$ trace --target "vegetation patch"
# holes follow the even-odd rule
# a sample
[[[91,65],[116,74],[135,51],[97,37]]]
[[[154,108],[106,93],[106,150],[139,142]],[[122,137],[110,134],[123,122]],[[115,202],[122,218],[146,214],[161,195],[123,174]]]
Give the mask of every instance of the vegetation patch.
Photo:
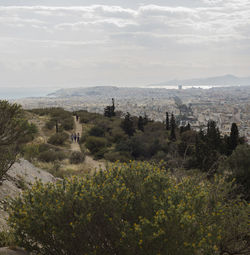
[[[70,163],[73,164],[79,164],[83,162],[84,162],[85,158],[85,154],[81,152],[75,151],[73,151],[70,156]]]
[[[43,184],[39,182],[30,190],[24,192],[22,196],[12,201],[9,222],[19,245],[38,254],[116,254],[183,254],[187,255],[202,254],[220,254],[224,253],[233,254],[240,250],[242,255],[249,252],[248,242],[249,240],[247,203],[236,197],[232,199],[233,184],[225,182],[224,178],[215,176],[212,182],[205,179],[186,177],[178,181],[162,169],[150,164],[132,162],[128,164],[117,164],[107,171],[96,173],[93,177],[81,178],[72,178],[56,184]]]
[[[49,138],[48,143],[55,145],[63,145],[65,144],[68,139],[69,141],[69,135],[65,132],[59,132],[61,133],[57,133],[53,135]]]

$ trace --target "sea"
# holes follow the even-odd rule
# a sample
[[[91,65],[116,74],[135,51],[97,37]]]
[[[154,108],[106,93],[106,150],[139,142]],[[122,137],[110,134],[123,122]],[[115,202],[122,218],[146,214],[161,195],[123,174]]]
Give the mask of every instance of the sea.
[[[26,87],[0,87],[0,100],[12,100],[25,98],[34,97],[44,97],[51,93],[56,91],[59,88],[37,87],[32,87],[34,88]]]

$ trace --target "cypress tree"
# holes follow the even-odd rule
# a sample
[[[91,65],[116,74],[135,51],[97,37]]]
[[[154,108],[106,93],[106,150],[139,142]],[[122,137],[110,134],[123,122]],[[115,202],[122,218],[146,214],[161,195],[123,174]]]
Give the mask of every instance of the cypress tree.
[[[139,116],[138,123],[138,129],[142,131],[143,133],[144,131],[144,121],[142,117],[143,116]]]
[[[170,130],[169,117],[169,115],[167,111],[166,113],[166,130]]]
[[[145,114],[143,120],[144,127],[146,124],[147,126],[149,119],[148,121],[148,117],[146,113]]]
[[[107,117],[111,118],[111,117],[115,116],[115,105],[114,98],[112,98],[112,106],[106,106],[104,109],[104,116]]]
[[[121,124],[121,126],[124,131],[128,136],[129,134],[129,137],[133,136],[134,132],[135,132],[134,125],[133,121],[129,112],[127,112],[127,113],[124,120]]]
[[[174,141],[176,140],[176,136],[175,132],[176,124],[174,114],[172,113],[170,121],[170,130],[171,128],[170,138],[173,142]]]
[[[115,116],[115,102],[113,97],[112,99],[112,109],[111,107],[112,114],[111,112],[112,116]]]
[[[239,133],[238,128],[236,123],[232,123],[230,135],[229,142],[229,148],[231,151],[235,150],[236,146],[237,147],[239,140]]]
[[[220,149],[221,141],[220,132],[218,128],[216,126],[216,122],[211,120],[209,120],[207,126],[207,133],[206,137],[209,148],[213,150],[217,150]]]

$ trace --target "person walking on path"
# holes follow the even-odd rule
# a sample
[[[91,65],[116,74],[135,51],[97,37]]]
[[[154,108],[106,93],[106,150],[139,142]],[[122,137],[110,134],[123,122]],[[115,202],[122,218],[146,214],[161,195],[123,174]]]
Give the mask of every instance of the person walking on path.
[[[72,132],[71,136],[71,140],[73,143],[74,139],[74,134]]]
[[[82,124],[80,122],[80,118],[78,115],[78,121],[77,123],[76,116],[75,114],[74,119],[74,130],[72,131],[74,136],[73,141],[71,144],[71,150],[74,151],[79,151],[81,152],[80,144],[80,140],[82,132]],[[78,137],[79,135],[79,139]]]

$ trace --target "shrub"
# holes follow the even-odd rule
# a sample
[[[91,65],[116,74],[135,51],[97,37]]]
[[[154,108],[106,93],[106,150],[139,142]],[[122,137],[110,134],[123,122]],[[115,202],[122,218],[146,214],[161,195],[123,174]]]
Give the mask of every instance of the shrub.
[[[44,144],[40,144],[39,147],[39,153],[50,150],[54,150],[54,146],[46,143],[42,143]]]
[[[65,142],[69,139],[69,135],[68,134],[64,132],[59,132],[61,133],[57,133],[53,135],[49,138],[48,143],[55,145],[64,145]]]
[[[96,137],[91,136],[86,139],[86,148],[89,149],[92,154],[94,154],[101,150],[102,148],[106,147],[107,141],[105,138],[97,137]]]
[[[38,129],[36,125],[34,123],[30,123],[29,125],[28,123],[28,132],[29,134],[33,134],[33,135],[38,133]]]
[[[115,143],[120,143],[118,142],[123,141],[127,139],[128,139],[128,137],[125,133],[120,127],[117,127],[113,129],[112,132],[112,136]]]
[[[231,184],[224,183],[224,179],[216,177],[212,183],[187,177],[178,183],[173,177],[166,174],[166,170],[144,163],[137,163],[133,162],[129,164],[117,164],[105,172],[100,171],[90,178],[72,178],[63,182],[44,184],[40,182],[36,183],[31,190],[26,191],[10,204],[10,214],[9,223],[12,228],[20,246],[40,254],[64,254],[68,255],[89,254],[174,254],[194,255],[203,254],[222,254],[222,249],[233,255],[233,250],[238,247],[247,249],[248,227],[247,203],[237,200],[228,200],[228,193],[231,189]]]
[[[103,158],[105,153],[107,152],[107,148],[103,147],[105,148],[101,148],[96,152],[94,154],[94,158],[95,160],[102,159]]]
[[[67,158],[66,154],[62,151],[56,151],[56,154],[57,160],[61,161],[65,159],[66,158]]]
[[[90,129],[89,134],[90,136],[103,137],[105,134],[105,130],[103,128],[96,126],[94,126],[94,127]]]
[[[0,231],[0,247],[15,246],[15,241],[14,237],[12,233],[7,231]]]
[[[130,158],[131,160],[131,156],[128,152],[124,151],[126,152],[108,152],[104,154],[104,158],[109,161],[113,162],[117,161],[124,162],[129,162]]]
[[[53,162],[57,160],[61,161],[62,160],[66,158],[66,156],[64,152],[60,151],[49,150],[47,151],[41,152],[38,157],[39,160],[45,162]]]
[[[85,154],[81,152],[75,151],[71,153],[70,159],[70,163],[73,164],[79,164],[83,162],[84,162],[85,158]]]
[[[72,116],[65,119],[63,119],[61,124],[63,128],[63,129],[68,131],[73,129],[74,127],[74,122],[72,117]]]
[[[31,160],[35,158],[39,155],[39,145],[35,144],[27,144],[29,145],[25,145],[23,149],[23,154],[25,159],[30,161]]]
[[[50,130],[52,130],[55,126],[55,121],[49,120],[50,121],[46,122],[45,127]]]

